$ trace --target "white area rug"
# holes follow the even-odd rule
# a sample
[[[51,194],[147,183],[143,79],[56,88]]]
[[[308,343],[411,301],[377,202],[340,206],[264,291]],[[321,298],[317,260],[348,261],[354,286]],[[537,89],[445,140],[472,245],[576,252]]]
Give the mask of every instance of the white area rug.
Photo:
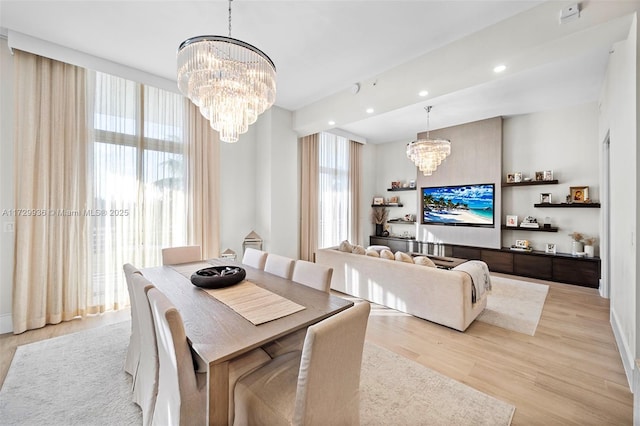
[[[549,288],[547,285],[532,283],[503,277],[493,276],[491,278],[493,288],[487,299],[487,306],[476,320],[514,331],[533,336],[537,328]]]
[[[18,347],[17,351],[0,394],[0,425],[141,425],[141,410],[131,401],[131,377],[122,370],[131,327],[128,321]],[[361,413],[362,426],[375,425],[509,425],[515,409],[512,405],[505,403],[398,355],[372,344],[366,344],[363,359]]]
[[[488,426],[509,425],[515,410],[514,406],[483,393],[408,359],[373,344],[365,343],[361,379],[361,426],[412,426],[417,425],[454,426]]]

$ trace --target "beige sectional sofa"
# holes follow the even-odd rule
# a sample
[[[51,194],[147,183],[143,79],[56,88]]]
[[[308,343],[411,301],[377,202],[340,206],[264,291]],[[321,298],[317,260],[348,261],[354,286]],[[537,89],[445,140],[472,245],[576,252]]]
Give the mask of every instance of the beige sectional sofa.
[[[441,269],[371,256],[340,251],[336,248],[319,249],[316,254],[316,262],[333,268],[331,289],[382,305],[461,331],[467,328],[486,306],[488,292],[482,292],[476,303],[472,303],[473,284],[470,274],[461,271]]]

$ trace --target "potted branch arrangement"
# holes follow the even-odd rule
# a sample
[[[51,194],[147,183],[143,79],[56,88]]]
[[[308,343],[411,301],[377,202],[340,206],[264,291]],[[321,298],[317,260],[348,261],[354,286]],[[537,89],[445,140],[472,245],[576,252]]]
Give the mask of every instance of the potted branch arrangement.
[[[584,239],[584,250],[586,257],[594,257],[594,245],[598,238],[594,237],[587,237],[585,238]]]
[[[388,218],[388,212],[389,212],[387,208],[380,207],[376,207],[372,209],[371,216],[372,222],[376,225],[375,236],[382,236],[384,229],[384,225]]]
[[[584,236],[582,233],[576,232],[572,232],[572,233],[568,235],[572,238],[572,250],[571,252],[573,256],[577,256],[579,254],[577,253],[582,253],[584,248],[583,242]]]

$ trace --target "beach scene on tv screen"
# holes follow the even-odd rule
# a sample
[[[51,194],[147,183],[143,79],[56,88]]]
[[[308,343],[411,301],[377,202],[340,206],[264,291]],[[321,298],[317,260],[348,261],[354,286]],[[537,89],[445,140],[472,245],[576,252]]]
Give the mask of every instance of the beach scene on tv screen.
[[[453,186],[442,187],[422,188],[423,206],[423,223],[428,224],[473,225],[493,225],[494,221],[494,186],[490,184]]]

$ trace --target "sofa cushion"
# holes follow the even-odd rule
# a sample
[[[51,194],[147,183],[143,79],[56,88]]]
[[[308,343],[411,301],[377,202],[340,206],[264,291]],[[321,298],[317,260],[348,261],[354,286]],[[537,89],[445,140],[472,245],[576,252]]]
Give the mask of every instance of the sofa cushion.
[[[384,249],[380,251],[380,257],[386,259],[391,260],[395,260],[395,257],[393,253],[389,250]]]
[[[375,257],[380,257],[380,255],[378,251],[370,249],[367,249],[365,254],[368,256]]]
[[[368,247],[367,246],[367,250],[374,250],[378,252],[378,253],[384,249],[389,250],[390,250],[390,247],[382,245],[372,245]]]
[[[432,260],[425,256],[417,256],[413,258],[414,262],[414,263],[418,265],[430,267],[434,267],[435,268],[436,266]]]
[[[363,246],[359,245],[355,245],[354,247],[353,245],[352,253],[357,254],[363,255],[367,252],[366,251]]]
[[[353,249],[353,247],[351,243],[348,242],[350,241],[345,240],[340,243],[339,250],[343,252],[347,252],[351,253]]]
[[[399,251],[395,253],[395,259],[396,261],[400,261],[408,263],[414,263],[413,258],[409,255],[406,253]]]

